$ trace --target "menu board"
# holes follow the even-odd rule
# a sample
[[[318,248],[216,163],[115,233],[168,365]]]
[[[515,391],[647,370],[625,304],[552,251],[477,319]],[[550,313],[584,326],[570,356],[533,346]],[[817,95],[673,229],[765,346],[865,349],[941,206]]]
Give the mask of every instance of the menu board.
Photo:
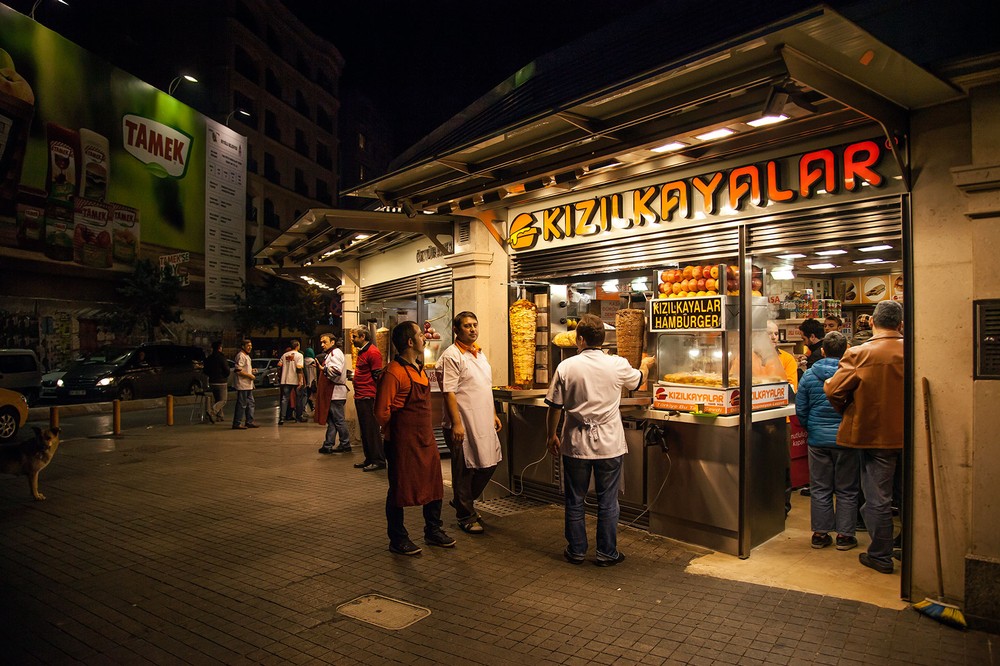
[[[860,291],[858,287],[860,280],[859,278],[842,278],[836,280],[835,293],[836,298],[846,305],[860,304],[861,300],[859,295]]]
[[[904,279],[902,274],[892,274],[890,277],[891,299],[895,301],[903,301]]]

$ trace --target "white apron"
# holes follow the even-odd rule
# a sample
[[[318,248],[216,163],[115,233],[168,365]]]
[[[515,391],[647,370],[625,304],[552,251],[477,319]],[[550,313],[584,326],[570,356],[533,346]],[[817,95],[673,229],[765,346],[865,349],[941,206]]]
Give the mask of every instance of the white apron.
[[[495,414],[493,398],[491,368],[483,353],[479,352],[475,358],[471,353],[463,353],[466,377],[462,377],[455,395],[460,415],[465,426],[466,434],[463,444],[463,451],[467,468],[487,468],[497,465],[502,459],[500,442],[495,427]]]

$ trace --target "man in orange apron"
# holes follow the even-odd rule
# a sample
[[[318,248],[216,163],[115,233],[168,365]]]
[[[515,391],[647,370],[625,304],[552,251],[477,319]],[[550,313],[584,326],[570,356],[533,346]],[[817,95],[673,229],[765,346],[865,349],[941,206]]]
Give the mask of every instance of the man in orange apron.
[[[389,485],[386,502],[386,512],[390,552],[410,556],[421,554],[421,549],[412,542],[404,525],[404,506],[422,506],[425,525],[424,540],[429,545],[451,548],[456,542],[442,530],[441,514],[443,495],[443,483],[440,458],[433,430],[429,380],[422,367],[425,340],[422,330],[415,322],[404,322],[395,326],[390,337],[398,355],[389,363],[380,379],[375,401],[375,416],[383,431]]]

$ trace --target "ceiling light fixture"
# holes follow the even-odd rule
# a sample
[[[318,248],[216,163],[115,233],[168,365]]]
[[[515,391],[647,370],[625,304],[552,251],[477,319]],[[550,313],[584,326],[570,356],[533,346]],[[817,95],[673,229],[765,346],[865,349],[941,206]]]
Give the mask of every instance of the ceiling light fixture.
[[[817,256],[831,256],[845,254],[848,252],[842,249],[837,249],[833,250],[828,250],[815,252]]]
[[[859,251],[864,252],[869,252],[885,250],[893,249],[893,246],[886,244],[882,244],[884,245],[879,245],[860,248],[859,247]]]
[[[874,258],[870,259],[866,259],[858,260],[853,261],[853,263],[858,264],[866,264],[883,263],[883,260],[879,258]]]
[[[776,115],[767,115],[755,120],[749,121],[745,124],[756,128],[779,123],[788,119],[788,116],[781,114]]]
[[[807,255],[804,254],[794,253],[793,254],[777,255],[778,257],[783,259],[790,260],[801,258],[805,258]]]
[[[736,133],[735,131],[727,128],[720,128],[694,137],[702,141],[709,141],[726,137]]]
[[[651,148],[650,151],[656,153],[672,152],[687,147],[687,144],[678,141],[674,141],[657,147]]]
[[[814,264],[806,266],[810,269],[815,270],[820,270],[837,268],[838,266],[831,263],[821,263],[819,264]]]
[[[779,280],[791,280],[795,278],[795,275],[791,267],[779,267],[772,270],[771,273],[772,278]]]

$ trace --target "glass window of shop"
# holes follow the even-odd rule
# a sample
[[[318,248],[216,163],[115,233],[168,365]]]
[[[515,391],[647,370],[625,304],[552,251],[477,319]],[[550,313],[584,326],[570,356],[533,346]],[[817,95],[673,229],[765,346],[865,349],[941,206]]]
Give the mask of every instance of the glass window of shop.
[[[409,298],[391,299],[362,303],[359,319],[363,322],[372,323],[377,331],[385,329],[387,334],[399,323],[411,321],[421,326],[426,338],[424,363],[429,367],[433,367],[440,353],[452,343],[451,320],[453,316],[452,297],[450,292],[422,295]],[[389,360],[396,355],[390,344],[387,348]],[[385,356],[387,350],[381,350]]]

